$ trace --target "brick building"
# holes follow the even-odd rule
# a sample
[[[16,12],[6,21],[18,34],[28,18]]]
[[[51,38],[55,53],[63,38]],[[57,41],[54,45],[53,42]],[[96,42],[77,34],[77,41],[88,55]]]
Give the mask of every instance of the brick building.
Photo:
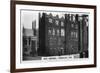
[[[23,45],[24,53],[23,53],[24,55],[33,56],[33,57],[36,56],[56,56],[65,55],[76,54],[80,54],[80,56],[81,58],[86,57],[88,57],[88,15],[76,14],[60,14],[60,15],[56,13],[57,14],[49,13],[39,13],[39,27],[40,28],[36,29],[36,21],[34,22],[32,22],[32,29],[27,29],[23,28]]]
[[[79,47],[80,43],[79,38],[79,26],[78,19],[78,15],[74,14],[65,14],[65,21],[66,27],[65,25],[66,29],[65,27],[66,31],[66,48],[65,52],[67,52],[64,54],[75,54],[79,53]]]
[[[88,17],[87,15],[71,14],[63,14],[62,18],[61,16],[60,18],[58,14],[54,15],[51,13],[47,14],[49,13],[41,13],[43,14],[39,14],[39,52],[38,50],[39,54],[39,55],[48,56],[64,55],[74,54],[78,54],[77,53],[81,54],[80,57],[83,57],[83,53],[84,54],[85,54],[84,56],[87,57],[88,53],[88,26],[86,26],[88,21],[87,17]]]

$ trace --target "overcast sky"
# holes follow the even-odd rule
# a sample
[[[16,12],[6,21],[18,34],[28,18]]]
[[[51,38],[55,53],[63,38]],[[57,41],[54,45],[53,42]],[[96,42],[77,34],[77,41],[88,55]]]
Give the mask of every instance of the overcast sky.
[[[36,28],[38,28],[38,22],[39,18],[38,20],[39,15],[38,17],[39,12],[38,12],[36,11],[27,11],[23,10],[22,12],[21,10],[21,23],[25,28],[32,29],[32,21],[35,21],[36,19]],[[45,12],[48,14],[52,13],[53,16],[56,16],[58,13],[59,17],[61,17],[63,16],[64,18],[64,13],[54,12]],[[44,12],[40,12],[41,13],[42,13]]]
[[[25,28],[32,29],[32,21],[36,21],[34,20],[38,19],[38,13],[34,11],[22,11],[21,14],[21,23]]]
[[[36,28],[40,27],[39,26],[38,22],[39,24],[39,13],[41,13],[42,14],[43,12],[43,11],[27,11],[23,10],[22,12],[21,10],[21,25],[28,29],[32,29],[32,21],[36,21]],[[64,17],[64,14],[66,13],[60,12],[44,12],[44,13],[50,14],[51,13],[52,13],[53,17],[54,16],[58,15],[60,17],[58,18]],[[41,15],[41,16],[42,16],[42,15]]]

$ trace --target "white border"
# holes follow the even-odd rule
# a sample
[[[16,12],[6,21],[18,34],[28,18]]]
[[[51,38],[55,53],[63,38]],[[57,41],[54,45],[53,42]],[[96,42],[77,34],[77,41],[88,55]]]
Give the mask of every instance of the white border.
[[[22,5],[18,4],[17,6],[16,4],[16,69],[30,68],[34,68],[47,67],[62,66],[70,66],[79,65],[94,64],[94,10],[92,9],[78,8],[61,7],[57,7],[43,6],[28,5]],[[51,10],[58,11],[64,11],[62,10],[69,12],[67,11],[72,12],[74,12],[72,11],[82,13],[84,12],[89,13],[89,58],[87,59],[78,59],[70,60],[56,61],[49,62],[47,61],[34,61],[22,63],[20,63],[20,55],[21,57],[20,52],[20,43],[21,45],[20,41],[21,37],[20,39],[20,32],[23,31],[19,29],[21,28],[20,25],[20,9],[28,9],[33,10],[31,9],[38,10],[49,10],[47,11]]]

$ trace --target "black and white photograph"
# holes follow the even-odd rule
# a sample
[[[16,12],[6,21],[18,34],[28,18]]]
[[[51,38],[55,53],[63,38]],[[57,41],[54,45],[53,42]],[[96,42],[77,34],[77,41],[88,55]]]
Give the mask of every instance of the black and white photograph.
[[[12,2],[12,6],[11,21],[11,68],[12,72],[35,71],[47,70],[66,69],[76,68],[95,67],[96,65],[96,6],[88,5],[79,5],[69,4],[53,3],[33,2],[27,2],[21,1],[23,2],[18,1],[16,2]]]
[[[22,59],[23,61],[36,60],[40,60],[45,59],[45,60],[49,59],[54,60],[58,58],[61,59],[72,59],[87,58],[89,57],[88,42],[88,38],[89,17],[88,13],[79,13],[75,12],[75,13],[64,11],[66,12],[58,11],[53,11],[31,10],[21,10],[21,24],[19,25],[22,25],[22,41]]]

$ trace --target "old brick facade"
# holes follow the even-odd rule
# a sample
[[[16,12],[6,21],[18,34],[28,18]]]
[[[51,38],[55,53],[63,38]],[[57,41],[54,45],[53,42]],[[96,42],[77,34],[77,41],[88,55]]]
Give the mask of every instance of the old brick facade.
[[[39,26],[38,35],[37,39],[38,39],[37,55],[40,56],[56,56],[65,55],[76,54],[80,54],[80,56],[81,58],[86,57],[88,57],[88,15],[71,14],[64,14],[61,16],[57,15],[59,14],[53,15],[53,13],[39,13]],[[32,36],[29,36],[29,37],[34,37],[33,36],[33,32],[32,34],[31,32]],[[33,51],[34,52],[30,51],[35,54],[34,50],[35,51],[37,51],[33,49]],[[22,37],[27,37],[24,39],[28,38],[28,37],[28,36],[24,36]],[[32,44],[33,46],[35,45],[33,44]],[[28,45],[27,47],[29,47]],[[32,38],[31,39],[32,41]],[[24,46],[25,48],[25,45]]]
[[[60,17],[58,17],[60,16],[56,14],[56,16],[52,16],[54,15],[52,13],[46,14],[48,13],[43,13],[41,18],[40,16],[39,19],[39,54],[42,55],[47,56],[66,55],[73,54],[82,53],[80,54],[84,55],[82,54],[84,49],[87,49],[84,51],[88,50],[88,32],[85,21],[85,17],[87,17],[86,15],[82,15],[80,16],[77,14],[64,14],[64,16]],[[81,19],[83,20],[80,20]]]

